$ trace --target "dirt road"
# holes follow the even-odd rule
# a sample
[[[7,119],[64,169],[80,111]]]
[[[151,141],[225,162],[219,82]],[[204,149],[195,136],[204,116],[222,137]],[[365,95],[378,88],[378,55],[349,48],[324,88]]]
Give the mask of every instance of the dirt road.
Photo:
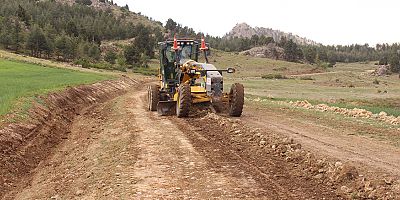
[[[186,119],[179,119],[175,117],[162,117],[147,111],[145,98],[146,94],[145,87],[136,87],[126,94],[104,103],[96,104],[83,110],[73,121],[68,135],[64,136],[62,142],[54,148],[51,156],[44,160],[34,169],[24,185],[17,187],[3,196],[4,199],[208,199],[213,198],[234,199],[345,199],[358,192],[350,187],[359,178],[354,169],[338,164],[331,165],[315,158],[307,151],[302,150],[301,145],[289,139],[279,136],[284,129],[261,121],[247,111],[242,119],[236,119],[204,112]],[[311,145],[304,140],[304,145]],[[251,126],[243,125],[250,122]],[[265,130],[254,128],[258,126]]]
[[[320,184],[316,181],[311,180],[304,182],[304,177],[291,174],[293,170],[285,171],[281,170],[276,172],[276,166],[260,168],[253,159],[225,144],[223,140],[215,141],[210,134],[214,134],[212,125],[207,131],[196,125],[201,118],[193,118],[184,120],[171,117],[161,117],[146,110],[144,99],[146,92],[142,89],[138,92],[132,92],[107,102],[85,109],[75,120],[71,128],[71,132],[56,149],[51,157],[44,161],[34,170],[31,183],[19,190],[15,190],[5,195],[4,199],[148,199],[162,198],[173,199],[206,199],[210,198],[239,199],[245,198],[258,199],[333,199],[340,198],[333,189]],[[279,168],[283,169],[291,167],[281,161]]]

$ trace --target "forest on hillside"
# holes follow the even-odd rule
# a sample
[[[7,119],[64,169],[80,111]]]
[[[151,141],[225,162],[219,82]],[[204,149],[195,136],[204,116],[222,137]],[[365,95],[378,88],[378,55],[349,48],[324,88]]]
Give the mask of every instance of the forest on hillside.
[[[155,58],[156,43],[174,36],[200,39],[204,34],[193,30],[195,29],[179,24],[170,18],[162,28],[162,23],[148,20],[156,26],[151,26],[137,23],[127,16],[137,14],[129,11],[129,6],[118,7],[122,15],[116,15],[111,8],[107,9],[97,9],[90,6],[91,0],[78,0],[72,5],[58,3],[53,0],[46,1],[28,0],[0,0],[0,47],[19,53],[28,54],[33,56],[56,59],[63,61],[73,61],[78,64],[90,67],[90,63],[99,63],[113,66],[117,64],[119,68],[123,68],[127,65],[132,66],[146,66],[149,59]],[[241,52],[255,47],[264,46],[273,43],[284,51],[284,59],[291,62],[303,62],[320,65],[325,67],[334,66],[336,62],[346,62],[379,61],[379,64],[390,64],[392,72],[400,72],[400,44],[379,44],[372,48],[369,44],[360,45],[356,44],[344,46],[340,45],[335,46],[313,45],[303,46],[285,38],[277,42],[271,37],[254,35],[250,38],[226,37],[216,37],[205,34],[205,38],[212,48],[230,52]],[[135,38],[131,44],[124,46],[122,54],[113,51],[101,52],[100,46],[103,41],[131,39]],[[108,4],[113,6],[113,2],[106,0],[99,0]]]
[[[156,26],[156,28],[135,23],[124,18],[115,16],[111,9],[105,10],[94,9],[93,7],[87,6],[87,2],[79,0],[73,5],[62,4],[51,1],[17,0],[13,1],[0,0],[0,44],[3,48],[14,51],[18,53],[25,53],[36,57],[55,58],[66,61],[83,60],[90,62],[95,62],[101,59],[100,45],[102,41],[109,40],[120,40],[139,37],[148,42],[144,44],[135,44],[135,49],[131,50],[139,53],[148,52],[146,56],[154,57],[152,50],[158,40],[162,40],[162,30]],[[115,52],[105,52],[110,62],[113,63],[118,55],[111,55]],[[121,7],[120,10],[127,15],[132,13],[125,7]],[[127,59],[128,61],[132,61],[132,59]]]

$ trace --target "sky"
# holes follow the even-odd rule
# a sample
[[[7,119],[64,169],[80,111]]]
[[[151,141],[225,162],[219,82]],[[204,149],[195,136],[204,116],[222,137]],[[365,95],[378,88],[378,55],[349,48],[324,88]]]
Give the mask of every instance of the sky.
[[[396,0],[272,0],[243,0],[239,1],[229,0],[201,0],[197,1],[187,0],[114,0],[119,5],[123,5],[128,4],[131,11],[139,12],[165,24],[166,20],[170,18],[184,26],[192,27],[195,31],[200,31],[215,36],[223,36],[231,30],[236,24],[245,22],[254,27],[263,27],[275,29],[296,34],[326,45],[343,45],[356,43],[361,44],[367,43],[373,46],[378,43],[389,43],[400,42],[400,1]]]

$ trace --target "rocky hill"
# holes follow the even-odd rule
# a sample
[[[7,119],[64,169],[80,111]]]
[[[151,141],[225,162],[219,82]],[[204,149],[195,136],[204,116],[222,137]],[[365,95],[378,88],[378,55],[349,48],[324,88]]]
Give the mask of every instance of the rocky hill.
[[[94,8],[98,10],[102,10],[104,11],[110,9],[111,9],[114,15],[119,18],[123,18],[125,22],[130,22],[135,25],[139,23],[140,23],[146,26],[150,26],[154,28],[157,27],[161,29],[163,29],[162,24],[161,22],[156,21],[151,18],[144,16],[139,13],[137,13],[130,11],[126,10],[121,6],[126,6],[124,5],[117,5],[116,3],[112,4],[110,0],[88,0],[86,1],[91,1],[91,3],[90,7]],[[76,0],[56,0],[56,2],[67,4],[69,5],[78,4]],[[85,0],[81,0],[82,3]]]
[[[296,43],[302,45],[318,45],[318,43],[309,39],[295,35],[291,33],[287,33],[279,30],[275,30],[270,28],[256,27],[252,27],[249,25],[245,23],[239,23],[224,37],[238,37],[249,38],[254,35],[258,35],[259,36],[263,35],[267,37],[272,37],[277,43],[282,37],[286,37],[287,39],[291,39]]]

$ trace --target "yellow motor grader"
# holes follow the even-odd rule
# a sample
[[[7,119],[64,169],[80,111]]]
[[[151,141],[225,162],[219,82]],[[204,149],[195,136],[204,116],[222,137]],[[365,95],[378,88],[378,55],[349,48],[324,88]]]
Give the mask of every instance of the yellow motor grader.
[[[208,63],[208,59],[209,49],[203,38],[200,43],[194,40],[188,39],[176,39],[174,36],[174,40],[169,40],[159,43],[160,51],[159,85],[151,85],[148,89],[148,109],[151,111],[157,111],[161,115],[172,115],[176,114],[179,117],[188,117],[191,106],[198,103],[210,103],[218,111],[227,110],[230,116],[238,117],[241,116],[244,102],[244,88],[242,84],[236,83],[232,85],[229,93],[224,93],[223,88],[223,72],[232,73],[236,72],[234,68],[230,68],[223,70],[218,69],[213,65]],[[198,63],[200,54],[204,54],[205,63]]]

